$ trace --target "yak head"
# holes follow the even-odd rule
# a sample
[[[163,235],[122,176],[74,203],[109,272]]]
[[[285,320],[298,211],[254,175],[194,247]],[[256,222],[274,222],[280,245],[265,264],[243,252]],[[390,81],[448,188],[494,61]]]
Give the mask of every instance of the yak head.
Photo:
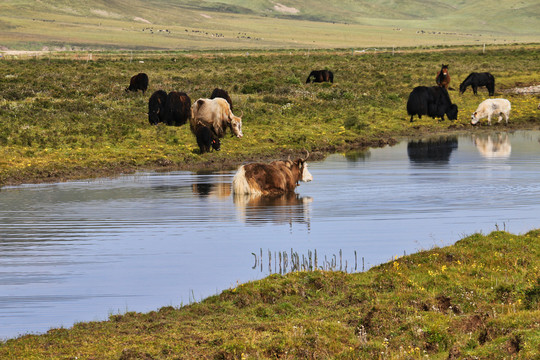
[[[446,116],[447,115],[449,120],[457,120],[458,112],[458,108],[456,104],[452,104],[446,112]]]
[[[480,117],[479,117],[477,112],[476,111],[472,114],[471,119],[471,123],[472,125],[476,125],[480,119]]]
[[[229,118],[229,125],[233,134],[239,138],[243,137],[242,128],[242,119],[243,111],[241,115],[242,116],[235,116],[231,110]]]

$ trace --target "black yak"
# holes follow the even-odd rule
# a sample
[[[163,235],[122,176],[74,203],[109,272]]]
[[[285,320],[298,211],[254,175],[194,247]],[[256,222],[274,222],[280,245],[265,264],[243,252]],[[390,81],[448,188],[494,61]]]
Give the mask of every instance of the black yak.
[[[220,151],[220,140],[213,132],[209,127],[199,122],[195,126],[195,134],[198,146],[201,154],[208,152],[212,149],[217,150],[215,151]]]
[[[168,94],[166,103],[165,108],[165,115],[164,120],[167,125],[172,126],[180,126],[186,123],[191,117],[191,100],[187,94],[183,92],[172,91]]]
[[[441,118],[443,121],[445,113],[450,120],[457,120],[458,109],[457,105],[452,104],[447,90],[443,87],[435,86],[430,87],[418,86],[410,93],[407,105],[407,113],[411,116],[410,120],[412,123],[414,115],[418,115],[419,119],[423,115],[427,115],[433,118]]]
[[[148,87],[149,81],[148,75],[144,73],[140,73],[138,74],[133,76],[130,80],[130,85],[125,90],[126,92],[130,91],[137,92],[138,90],[142,90],[143,96]]]
[[[167,98],[167,93],[162,90],[158,90],[153,93],[149,99],[148,106],[148,117],[150,125],[155,125],[161,122],[165,122],[165,109]]]
[[[494,96],[495,81],[494,76],[488,72],[479,73],[473,72],[468,75],[468,76],[460,85],[459,90],[462,95],[465,92],[468,86],[471,86],[475,95],[477,95],[477,89],[481,86],[485,86],[489,92],[489,96]]]
[[[312,82],[310,81],[317,82],[329,82],[333,83],[333,74],[331,71],[327,70],[313,70],[309,75],[306,81],[306,84]],[[310,79],[313,78],[313,80]]]
[[[219,88],[215,88],[212,93],[210,97],[210,99],[221,98],[225,99],[229,104],[231,111],[233,111],[233,106],[232,101],[227,91]]]

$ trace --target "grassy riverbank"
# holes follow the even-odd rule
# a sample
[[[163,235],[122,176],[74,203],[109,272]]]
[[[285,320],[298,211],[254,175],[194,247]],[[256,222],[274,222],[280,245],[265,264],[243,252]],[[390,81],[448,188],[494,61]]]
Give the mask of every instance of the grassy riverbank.
[[[143,169],[229,169],[244,161],[256,159],[279,158],[308,149],[316,156],[332,151],[392,143],[399,137],[459,131],[472,132],[488,128],[485,124],[474,129],[469,123],[470,115],[488,94],[483,88],[476,97],[470,89],[463,95],[450,90],[450,96],[460,109],[458,120],[441,122],[425,117],[410,124],[406,111],[407,97],[414,86],[432,85],[441,63],[450,64],[451,86],[457,90],[461,81],[472,71],[489,71],[496,77],[496,96],[506,97],[513,103],[509,127],[500,124],[490,127],[496,129],[536,128],[539,124],[538,95],[502,93],[515,87],[537,84],[540,66],[538,45],[491,47],[484,53],[480,47],[458,47],[440,51],[412,49],[394,53],[390,50],[376,53],[353,54],[350,50],[337,51],[216,52],[185,53],[179,52],[101,53],[54,53],[24,60],[8,57],[0,61],[0,186],[30,182],[51,181],[113,175]],[[229,90],[237,114],[244,113],[244,138],[238,139],[227,136],[222,142],[222,151],[200,155],[194,138],[187,127],[149,126],[146,113],[148,97],[157,89],[184,91],[195,101],[198,97],[208,97],[215,86]],[[131,76],[144,71],[151,77],[147,95],[123,92]],[[304,84],[311,69],[331,68],[335,75],[335,84]]]
[[[264,359],[268,358],[303,359],[531,359],[540,357],[540,272],[538,260],[540,256],[540,229],[519,236],[500,231],[486,235],[475,234],[461,240],[452,246],[437,248],[398,258],[362,273],[347,274],[342,272],[320,271],[296,272],[285,275],[272,275],[262,280],[239,285],[201,302],[177,308],[167,307],[145,314],[131,312],[120,315],[112,315],[108,321],[77,324],[71,329],[53,329],[41,336],[28,335],[0,344],[0,359]]]

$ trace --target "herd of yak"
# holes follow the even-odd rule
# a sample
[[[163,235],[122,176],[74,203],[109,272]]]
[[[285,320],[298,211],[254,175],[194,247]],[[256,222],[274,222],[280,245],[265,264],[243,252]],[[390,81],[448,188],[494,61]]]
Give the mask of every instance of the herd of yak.
[[[232,130],[231,119],[223,119],[223,127],[216,127],[210,122],[194,118],[191,100],[186,93],[174,91],[167,94],[164,90],[158,90],[151,95],[148,104],[148,116],[150,124],[155,125],[162,122],[170,126],[181,126],[190,120],[190,129],[195,136],[201,153],[220,149],[220,139],[224,134],[227,127]],[[457,120],[458,107],[451,102],[448,92],[450,80],[448,65],[443,64],[436,77],[436,86],[421,86],[415,87],[409,96],[407,103],[407,112],[412,123],[415,114],[420,118],[424,115],[443,120],[445,115],[451,120]],[[488,72],[472,72],[459,86],[460,93],[464,93],[470,85],[475,95],[479,87],[486,87],[491,97],[494,93],[495,83],[494,76]],[[490,99],[484,106],[480,106],[473,115],[471,123],[476,124],[480,113],[490,121],[491,115],[499,115],[499,122],[503,113],[508,121],[510,106],[509,101],[502,99]],[[149,81],[147,74],[139,73],[131,78],[129,87],[125,91],[135,91],[142,90],[143,94],[147,90]],[[328,70],[314,70],[309,75],[306,82],[333,82],[333,73]],[[208,99],[214,99],[218,98],[225,99],[230,109],[231,118],[236,118],[241,121],[241,117],[232,116],[233,105],[229,94],[223,89],[215,88]],[[193,107],[199,107],[204,104],[203,99],[199,99]],[[234,131],[235,135],[241,137],[241,131]],[[490,105],[493,109],[483,109]]]
[[[186,93],[174,91],[167,93],[163,90],[157,90],[150,96],[148,104],[148,115],[149,123],[153,125],[164,123],[169,126],[181,126],[190,121],[190,129],[195,136],[201,153],[208,152],[212,149],[220,151],[220,138],[224,136],[226,129],[230,128],[234,135],[242,138],[241,125],[241,116],[237,117],[232,114],[233,108],[232,100],[226,90],[215,88],[208,99],[199,99],[192,106],[190,97]],[[143,95],[148,88],[149,80],[147,73],[140,73],[131,77],[129,86],[125,90],[125,92],[142,90]],[[306,82],[333,82],[333,73],[328,70],[315,70],[310,73]],[[216,104],[208,101],[213,99]]]
[[[458,110],[458,106],[452,103],[448,93],[450,78],[448,71],[448,65],[442,64],[441,70],[437,74],[436,79],[436,86],[421,86],[415,87],[409,96],[407,104],[407,111],[410,116],[411,123],[415,114],[420,118],[424,115],[443,120],[445,115],[451,120],[457,120]],[[494,96],[495,81],[494,76],[488,72],[478,73],[473,71],[460,85],[459,89],[460,93],[464,93],[469,85],[476,96],[478,87],[486,87],[490,96]],[[495,104],[499,102],[493,100],[504,100],[502,99],[491,99],[490,104]],[[474,113],[478,115],[480,108]],[[486,114],[490,118],[492,114]],[[504,112],[500,110],[499,115]],[[476,124],[477,120],[472,124]],[[506,120],[508,121],[508,115]]]
[[[233,104],[226,90],[215,88],[209,98],[200,98],[192,104],[188,95],[184,92],[156,90],[150,97],[148,103],[148,120],[153,126],[162,123],[171,126],[181,126],[189,121],[191,132],[195,135],[201,154],[212,150],[220,151],[220,140],[228,129],[238,137],[243,137],[241,118],[233,114]],[[299,181],[311,181],[312,177],[307,168],[307,156],[296,160],[274,161],[268,164],[257,163],[244,165],[239,168],[233,180],[233,193],[238,194],[273,195],[294,191]],[[451,102],[448,92],[450,80],[448,65],[443,65],[436,78],[436,86],[418,86],[410,93],[407,104],[407,109],[411,123],[415,114],[420,118],[424,115],[443,120],[445,115],[451,120],[457,120],[458,107]],[[507,123],[510,110],[510,102],[504,99],[487,99],[479,105],[472,117],[471,124],[476,124],[480,118],[487,117],[490,124],[492,115],[499,115],[500,122],[504,113]],[[475,95],[478,88],[484,86],[488,89],[489,95],[493,97],[495,82],[494,78],[489,72],[478,73],[472,72],[460,85],[460,92],[464,93],[468,86],[472,87]],[[149,81],[147,74],[139,73],[131,78],[129,87],[125,88],[126,92],[142,90],[143,94],[147,90]],[[317,70],[310,73],[306,82],[333,82],[333,73],[328,70]]]

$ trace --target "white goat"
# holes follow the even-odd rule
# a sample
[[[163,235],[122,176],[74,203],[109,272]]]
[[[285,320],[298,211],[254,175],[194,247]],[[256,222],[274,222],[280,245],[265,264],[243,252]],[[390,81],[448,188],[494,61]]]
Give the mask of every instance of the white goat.
[[[502,115],[504,114],[507,125],[511,108],[511,104],[507,99],[498,99],[488,99],[483,101],[472,115],[471,120],[471,124],[474,125],[482,118],[487,117],[488,119],[488,124],[491,125],[491,116],[498,115],[498,122],[502,122]]]

